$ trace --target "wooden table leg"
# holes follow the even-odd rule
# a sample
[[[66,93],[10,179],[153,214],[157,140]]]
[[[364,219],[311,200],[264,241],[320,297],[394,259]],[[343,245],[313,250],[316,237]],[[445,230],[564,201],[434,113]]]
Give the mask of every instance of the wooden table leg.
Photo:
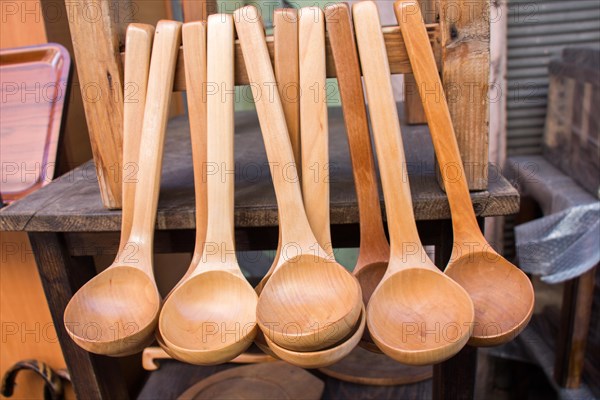
[[[77,397],[81,399],[128,399],[129,395],[117,359],[92,354],[78,347],[70,338],[64,326],[63,319],[63,314],[68,302],[77,289],[96,274],[92,257],[70,257],[62,235],[58,233],[45,233],[31,232],[29,237],[37,264],[46,297],[59,340]]]
[[[456,355],[450,359],[434,366],[432,395],[434,400],[470,400],[474,398],[475,384],[477,364],[477,349],[470,346],[466,346]],[[451,221],[442,221],[440,224],[441,227],[435,249],[435,262],[438,267],[442,269],[447,265],[451,255],[453,242],[452,225]],[[482,225],[482,219],[479,224]]]
[[[586,345],[589,329],[594,294],[596,266],[583,275],[565,282],[561,315],[561,321],[557,340],[554,377],[559,386],[572,389],[580,386],[584,363]]]

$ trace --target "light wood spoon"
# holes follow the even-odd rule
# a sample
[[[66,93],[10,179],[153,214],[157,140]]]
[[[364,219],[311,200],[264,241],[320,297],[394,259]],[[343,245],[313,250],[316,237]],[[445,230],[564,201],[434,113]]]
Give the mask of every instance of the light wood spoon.
[[[275,9],[273,16],[274,60],[274,71],[290,139],[299,180],[301,171],[300,125],[299,88],[299,65],[298,42],[298,13],[296,8]],[[277,264],[281,249],[281,236],[279,231],[278,243],[273,263],[268,271],[256,287],[256,292],[260,295],[262,289],[270,277]],[[257,345],[262,348],[267,347],[265,341],[258,341]]]
[[[360,67],[352,25],[350,9],[347,3],[338,3],[328,6],[325,10],[329,40],[335,64],[351,158],[359,211],[360,233],[360,241],[359,256],[353,272],[360,282],[364,303],[368,304],[371,295],[385,273],[389,262],[390,248],[385,234],[379,198],[377,179],[365,104]]]
[[[456,354],[468,341],[474,316],[473,304],[467,292],[459,285],[440,271],[428,257],[420,241],[414,216],[399,121],[391,84],[388,60],[376,5],[371,0],[353,4],[354,23],[365,84],[386,204],[386,211],[391,244],[390,262],[383,278],[373,293],[367,308],[367,323],[371,336],[379,348],[386,354],[397,361],[411,365],[422,365],[438,363]]]
[[[414,1],[395,2],[395,13],[403,34],[415,78],[419,88],[427,89],[436,88],[435,101],[430,94],[422,92],[421,96],[452,214],[454,241],[453,252],[445,273],[465,288],[470,295],[475,306],[475,321],[473,335],[469,343],[478,346],[489,346],[502,344],[515,338],[526,326],[532,315],[534,302],[534,294],[531,282],[523,272],[493,250],[479,229],[471,201],[457,142],[443,88],[429,42],[419,7]]]
[[[193,158],[196,218],[196,232],[194,253],[190,264],[185,274],[165,298],[164,302],[181,282],[185,282],[190,274],[194,271],[201,260],[205,242],[207,222],[207,193],[205,168],[207,155],[206,108],[206,92],[205,88],[206,82],[206,21],[194,21],[196,22],[185,23],[182,28],[182,39],[184,51],[184,59],[186,75],[186,92],[188,107],[192,153]],[[173,358],[171,351],[165,343],[159,329],[155,330],[155,338],[164,351]]]
[[[320,350],[345,338],[353,329],[360,315],[362,305],[360,287],[355,278],[340,265],[329,259],[312,232],[303,205],[301,191],[297,180],[286,179],[285,169],[294,159],[280,98],[276,91],[272,97],[266,95],[270,83],[275,81],[262,27],[255,7],[247,6],[234,11],[235,21],[250,80],[269,162],[273,165],[272,176],[277,199],[280,218],[280,229],[283,246],[273,273],[265,285],[259,298],[257,313],[259,326],[266,336],[280,346],[291,350],[304,351]]]
[[[154,29],[152,25],[132,23],[128,26],[126,36],[126,47],[128,54],[125,60],[124,71],[124,93],[129,93],[133,89],[134,97],[124,101],[123,168],[122,199],[122,222],[119,249],[123,249],[127,244],[130,232],[135,199],[136,177],[139,165],[138,158],[143,121],[151,53]],[[131,349],[122,354],[114,354],[118,357],[130,355]],[[146,345],[150,345],[154,339],[149,335]]]
[[[84,285],[73,297],[66,308],[64,318],[66,329],[78,345],[91,352],[108,355],[123,355],[141,351],[153,334],[160,308],[161,299],[155,284],[153,270],[153,241],[159,190],[164,141],[169,105],[173,84],[176,58],[180,41],[181,23],[173,21],[160,21],[155,32],[148,83],[143,125],[139,153],[138,183],[135,192],[134,212],[127,243],[119,252],[113,264],[107,269]]]
[[[234,241],[234,175],[230,171],[234,171],[234,96],[230,93],[234,88],[234,28],[232,15],[215,14],[208,17],[207,50],[207,82],[212,83],[215,90],[207,91],[207,165],[208,222],[205,244],[201,260],[185,282],[180,283],[165,302],[159,320],[159,327],[163,340],[175,358],[189,363],[206,365],[223,363],[233,359],[249,347],[256,334],[256,317],[257,295],[240,270],[236,257]]]
[[[327,98],[326,77],[325,22],[323,12],[317,7],[305,7],[300,10],[299,27],[300,99],[300,111],[302,174],[304,178],[301,182],[304,204],[310,226],[319,244],[329,255],[333,256],[333,249],[331,243],[329,207],[329,154]]]

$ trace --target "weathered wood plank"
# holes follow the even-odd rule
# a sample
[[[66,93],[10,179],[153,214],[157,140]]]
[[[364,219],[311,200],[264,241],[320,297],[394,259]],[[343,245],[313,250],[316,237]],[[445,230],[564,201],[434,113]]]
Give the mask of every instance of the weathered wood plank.
[[[0,213],[0,230],[8,230],[79,232],[116,231],[120,229],[120,211],[105,209],[102,204],[92,163],[87,163],[24,199],[4,208]],[[235,224],[239,228],[277,226],[277,211],[273,188],[270,179],[270,171],[258,129],[257,118],[254,112],[244,112],[236,115],[236,163]],[[192,168],[189,140],[189,123],[185,117],[177,117],[170,122],[165,146],[166,150],[163,166],[157,225],[158,230],[175,229],[193,229],[195,225],[195,212]],[[436,182],[433,164],[433,152],[426,125],[413,126],[402,126],[406,148],[412,149],[407,154],[407,166],[399,166],[409,168],[415,214],[418,220],[448,219],[450,215],[447,199]],[[341,110],[336,108],[330,110],[330,141],[335,144],[330,148],[331,166],[331,224],[352,224],[358,222],[358,213],[348,147]],[[517,192],[502,175],[490,173],[490,190],[470,193],[478,216],[513,215],[518,209],[519,197]]]
[[[438,2],[440,28],[442,79],[449,106],[468,183],[470,190],[486,190],[488,185],[488,167],[489,108],[488,99],[490,63],[490,0],[473,1],[467,0],[434,0]],[[430,91],[434,88],[426,88]]]
[[[126,12],[119,12],[128,9],[129,0],[116,2],[105,0],[84,0],[69,7],[69,24],[84,107],[97,174],[100,178],[98,182],[103,203],[109,208],[119,208],[121,204],[121,178],[123,115],[123,68],[119,52],[122,44]]]

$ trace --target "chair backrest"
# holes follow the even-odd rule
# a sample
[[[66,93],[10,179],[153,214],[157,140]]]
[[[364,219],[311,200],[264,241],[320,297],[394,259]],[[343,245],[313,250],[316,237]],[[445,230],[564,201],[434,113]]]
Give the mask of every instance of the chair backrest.
[[[488,84],[490,64],[489,47],[490,17],[490,0],[467,2],[460,0],[419,0],[441,73],[470,189],[484,191],[487,187],[488,157]],[[130,0],[115,2],[111,0],[86,0],[85,5],[71,15],[69,23],[84,105],[103,203],[107,208],[121,208],[121,164],[123,117],[123,66],[122,61],[126,24],[137,21],[128,17],[135,6]],[[411,75],[411,67],[399,28],[392,26],[383,28],[392,74],[405,74],[406,93],[405,114],[409,123],[425,123],[416,86]],[[217,0],[181,0],[184,21],[200,20],[217,11]],[[236,50],[236,85],[248,84],[248,80],[238,44]],[[183,50],[180,50],[175,82],[174,91],[185,90]],[[335,70],[329,48],[327,60],[327,77],[335,77]],[[90,18],[85,10],[92,7],[99,11],[99,18]],[[268,36],[269,49],[273,57],[273,38]],[[221,0],[227,8],[227,0]],[[419,88],[424,91],[435,88]]]

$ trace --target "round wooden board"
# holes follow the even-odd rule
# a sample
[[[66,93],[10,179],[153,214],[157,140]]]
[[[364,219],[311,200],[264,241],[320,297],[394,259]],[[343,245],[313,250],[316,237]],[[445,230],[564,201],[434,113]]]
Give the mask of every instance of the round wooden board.
[[[178,399],[183,400],[199,400],[203,399],[212,400],[283,400],[287,399],[292,400],[298,399],[309,400],[320,400],[324,387],[324,383],[313,375],[302,369],[283,362],[270,362],[262,364],[257,364],[234,368],[215,374],[199,382],[184,392]]]
[[[433,367],[429,366],[415,367],[401,364],[383,354],[369,351],[359,346],[354,349],[349,355],[339,362],[331,366],[318,369],[324,374],[340,380],[350,382],[367,385],[380,386],[386,386],[410,384],[422,381],[431,378],[433,374]]]

